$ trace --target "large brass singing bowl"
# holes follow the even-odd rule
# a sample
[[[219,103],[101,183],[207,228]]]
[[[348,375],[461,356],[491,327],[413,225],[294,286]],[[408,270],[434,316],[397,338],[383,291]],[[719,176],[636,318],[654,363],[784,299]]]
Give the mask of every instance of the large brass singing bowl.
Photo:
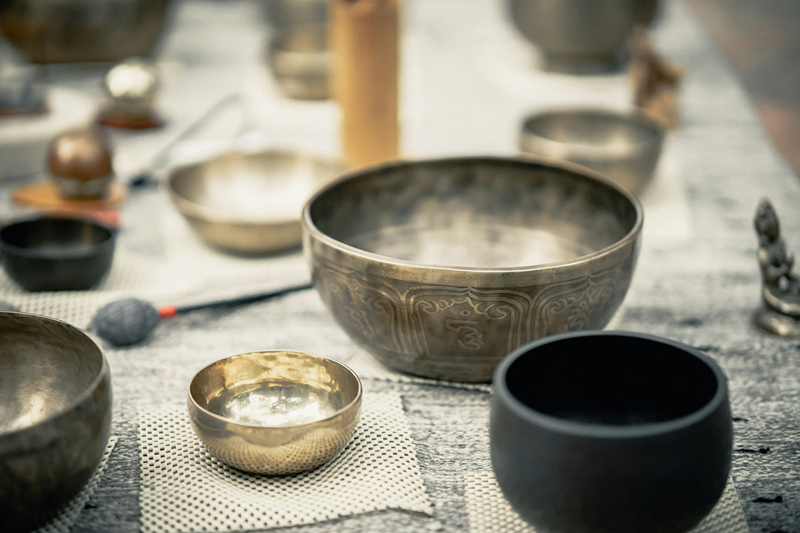
[[[661,153],[665,134],[664,128],[657,122],[634,110],[590,109],[575,108],[550,110],[529,116],[523,122],[520,140],[520,147],[522,151],[552,158],[566,160],[595,170],[613,179],[635,192],[641,190],[652,178]]]
[[[90,478],[101,459],[109,438],[112,400],[109,369],[102,351],[85,333],[65,323],[45,317],[20,313],[0,312],[0,510],[0,532],[27,531],[40,524],[76,495]]]
[[[191,382],[187,403],[191,423],[200,440],[213,455],[230,466],[249,472],[274,475],[293,474],[318,467],[332,458],[351,440],[361,415],[362,387],[358,376],[346,366],[327,358],[299,352],[271,351],[241,354],[217,362],[201,370]]]
[[[351,173],[322,189],[306,204],[303,215],[304,249],[311,267],[315,287],[341,327],[356,342],[390,368],[426,377],[467,382],[490,381],[495,366],[506,354],[525,343],[554,333],[603,328],[621,303],[630,284],[638,254],[643,218],[642,206],[630,192],[598,173],[572,164],[543,159],[474,157],[412,162],[399,162]]]
[[[278,150],[268,150],[254,153],[232,152],[202,162],[181,167],[172,171],[167,183],[172,201],[186,220],[205,242],[226,252],[253,255],[275,253],[299,247],[301,242],[300,215],[303,205],[315,190],[344,172],[345,168],[336,162],[312,157],[298,152]]]

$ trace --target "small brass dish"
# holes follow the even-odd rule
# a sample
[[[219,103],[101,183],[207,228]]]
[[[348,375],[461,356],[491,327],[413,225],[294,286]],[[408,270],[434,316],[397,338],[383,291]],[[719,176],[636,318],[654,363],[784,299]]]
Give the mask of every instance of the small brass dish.
[[[301,242],[300,217],[303,205],[313,192],[345,171],[345,167],[335,162],[317,158],[298,152],[278,150],[266,150],[252,153],[231,152],[209,160],[175,169],[168,178],[168,190],[175,206],[192,227],[208,244],[228,252],[253,255],[275,253],[299,247]]]
[[[232,467],[252,473],[275,475],[292,474],[316,468],[329,460],[347,445],[353,435],[360,417],[362,397],[362,387],[358,376],[346,366],[327,358],[300,352],[282,351],[267,351],[237,355],[216,362],[201,370],[192,380],[187,401],[190,420],[195,432],[211,454]]]

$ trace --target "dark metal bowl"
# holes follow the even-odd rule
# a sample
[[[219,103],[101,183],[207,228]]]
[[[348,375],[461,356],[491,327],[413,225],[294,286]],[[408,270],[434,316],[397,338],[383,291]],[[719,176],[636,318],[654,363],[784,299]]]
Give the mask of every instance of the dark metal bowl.
[[[13,222],[0,229],[0,262],[8,275],[24,288],[30,291],[82,290],[93,288],[106,274],[112,263],[116,238],[115,232],[96,222],[87,219],[46,215]]]
[[[41,316],[0,311],[0,449],[0,532],[24,531],[39,525],[77,494],[89,479],[101,459],[109,438],[112,399],[109,369],[101,348],[80,330],[63,322]]]
[[[495,374],[490,425],[491,458],[497,481],[512,507],[540,531],[588,531],[599,533],[627,531],[685,533],[711,511],[724,490],[731,467],[732,425],[726,378],[717,364],[705,354],[679,343],[649,335],[621,332],[581,332],[550,337],[520,348],[501,362]]]
[[[335,318],[351,338],[389,367],[426,377],[469,382],[490,381],[495,366],[506,354],[534,339],[561,332],[604,328],[622,301],[631,281],[638,253],[643,216],[639,201],[629,192],[599,173],[567,163],[544,159],[475,157],[393,163],[351,173],[318,192],[306,205],[303,215],[304,246],[312,271],[315,287]]]
[[[107,61],[118,61],[133,56],[147,56],[163,28],[169,0],[6,0],[0,4],[0,33],[29,60],[36,63],[53,63]]]

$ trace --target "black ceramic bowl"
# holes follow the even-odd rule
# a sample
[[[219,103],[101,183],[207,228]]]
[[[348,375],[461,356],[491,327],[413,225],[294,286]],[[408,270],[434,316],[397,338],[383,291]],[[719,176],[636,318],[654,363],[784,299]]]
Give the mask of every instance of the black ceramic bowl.
[[[0,229],[0,261],[7,274],[28,291],[84,290],[92,288],[104,277],[111,265],[115,247],[115,233],[101,224],[86,219],[46,215],[15,221]]]
[[[679,343],[649,335],[620,332],[582,332],[549,337],[522,347],[505,358],[495,371],[490,427],[492,464],[500,487],[513,508],[540,531],[597,533],[631,531],[642,533],[675,533],[688,531],[712,510],[724,490],[731,466],[732,428],[726,379],[718,365],[706,355]]]

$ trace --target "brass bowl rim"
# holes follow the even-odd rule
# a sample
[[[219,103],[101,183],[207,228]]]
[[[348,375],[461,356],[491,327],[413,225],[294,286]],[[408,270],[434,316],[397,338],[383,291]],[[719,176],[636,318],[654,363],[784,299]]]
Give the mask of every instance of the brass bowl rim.
[[[332,419],[351,409],[362,402],[363,386],[359,375],[345,364],[333,359],[315,354],[293,350],[274,349],[263,351],[247,352],[220,359],[204,367],[194,375],[189,385],[188,397],[194,407],[204,414],[222,422],[243,428],[268,430],[277,429],[301,428],[318,424]],[[357,385],[357,393],[352,401],[327,417],[300,424],[285,426],[268,426],[242,423],[230,418],[221,416],[199,405],[192,393],[192,387],[200,375],[216,365],[241,357],[251,355],[266,355],[275,353],[287,353],[307,356],[332,362],[344,369],[355,378]]]
[[[0,311],[0,316],[5,315],[16,315],[24,317],[31,317],[42,320],[54,322],[67,327],[81,334],[92,344],[97,348],[101,358],[101,367],[98,374],[88,387],[70,403],[63,408],[41,420],[31,425],[11,431],[0,431],[0,439],[27,431],[32,429],[49,423],[61,416],[73,410],[91,396],[108,374],[110,378],[110,371],[105,354],[101,346],[94,339],[91,335],[73,325],[58,319],[42,315],[22,312]]]
[[[532,154],[526,154],[522,156],[510,157],[493,155],[481,156],[451,157],[415,160],[398,160],[362,168],[348,172],[318,190],[305,204],[302,214],[302,222],[309,233],[318,240],[344,254],[369,261],[423,271],[434,271],[457,272],[476,274],[517,273],[536,273],[548,271],[555,268],[576,267],[587,264],[598,258],[612,254],[628,246],[637,239],[642,230],[644,215],[643,208],[637,197],[624,186],[598,172],[570,162]],[[310,212],[312,204],[321,196],[340,184],[376,171],[407,166],[469,161],[484,163],[499,162],[534,163],[569,171],[598,182],[616,191],[630,202],[636,213],[636,219],[630,231],[614,243],[595,252],[564,261],[513,267],[481,267],[447,266],[418,263],[390,257],[359,249],[333,238],[320,230],[314,223]]]
[[[521,124],[521,144],[527,138],[560,151],[569,150],[576,156],[583,158],[597,160],[613,160],[643,153],[647,149],[658,148],[659,152],[666,135],[666,130],[661,124],[635,108],[591,107],[587,106],[575,107],[563,106],[536,112],[526,115]],[[626,144],[624,149],[614,151],[606,147],[580,143],[562,141],[543,136],[531,130],[530,125],[535,121],[547,118],[573,117],[582,115],[603,118],[621,119],[627,127],[640,131],[645,130],[655,134],[655,138],[650,138]]]
[[[254,156],[266,156],[306,161],[316,165],[327,167],[339,174],[347,172],[347,167],[343,162],[333,158],[327,158],[318,156],[298,150],[278,148],[269,148],[252,151],[237,149],[228,150],[206,159],[177,166],[170,170],[166,183],[171,199],[181,214],[210,223],[258,227],[290,224],[299,222],[301,216],[282,218],[270,218],[238,217],[234,214],[227,214],[221,210],[204,206],[182,195],[175,190],[174,183],[180,174],[193,170],[214,162],[236,158],[250,158]]]

